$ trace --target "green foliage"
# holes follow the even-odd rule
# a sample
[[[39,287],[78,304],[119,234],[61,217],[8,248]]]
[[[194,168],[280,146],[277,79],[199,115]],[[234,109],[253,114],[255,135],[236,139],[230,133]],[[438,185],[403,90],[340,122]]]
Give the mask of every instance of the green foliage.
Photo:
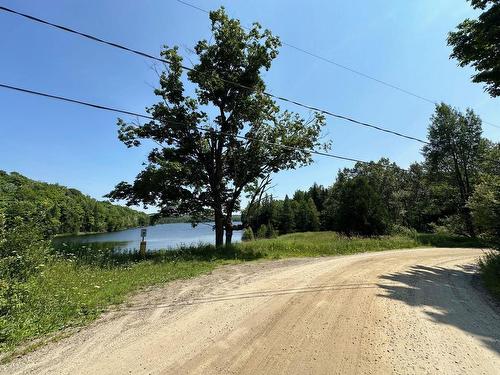
[[[328,197],[328,189],[327,189],[321,185],[314,183],[311,187],[307,192],[307,197],[311,198],[314,203],[316,209],[320,212],[324,210],[326,201]]]
[[[8,340],[9,333],[7,327],[10,323],[10,318],[14,309],[30,309],[27,298],[28,293],[27,288],[27,281],[34,276],[43,273],[48,259],[48,244],[36,222],[31,223],[27,223],[20,219],[16,221],[15,226],[10,222],[10,228],[6,228],[4,222],[4,215],[0,210],[0,349],[3,341]]]
[[[308,231],[318,231],[320,228],[319,213],[316,207],[312,198],[304,198],[298,202],[298,205],[295,211],[294,220],[297,231],[305,232]]]
[[[256,235],[256,238],[262,239],[267,237],[268,232],[268,228],[267,225],[263,224],[258,228]]]
[[[339,200],[335,218],[336,227],[342,232],[349,235],[353,234],[364,235],[377,235],[386,234],[388,227],[388,214],[386,208],[378,192],[369,185],[367,177],[359,176],[344,182],[339,189],[338,201]]]
[[[500,12],[500,2],[497,0],[471,0],[472,7],[484,10],[477,20],[467,19],[457,26],[457,31],[449,33],[448,40],[448,45],[453,47],[451,57],[458,60],[459,65],[463,67],[469,65],[475,68],[477,73],[473,76],[473,82],[480,83],[485,83],[485,90],[493,97],[500,96],[500,50],[498,47],[500,39],[500,30],[499,26]]]
[[[417,233],[416,240],[423,246],[443,247],[452,248],[456,247],[469,248],[489,248],[492,244],[491,242],[485,241],[478,238],[473,238],[466,236],[459,235],[446,233]]]
[[[481,138],[481,121],[471,110],[463,114],[443,104],[437,107],[429,128],[430,144],[424,147],[425,162],[413,164],[405,171],[387,159],[369,163],[358,163],[352,168],[346,168],[339,172],[336,181],[329,189],[315,184],[307,191],[296,191],[291,200],[287,195],[283,201],[267,196],[244,209],[242,220],[256,230],[263,224],[272,224],[282,234],[318,230],[317,218],[319,210],[319,229],[355,234],[376,235],[391,233],[397,228],[406,228],[411,231],[432,232],[449,235],[467,235],[476,234],[486,237],[498,237],[499,213],[498,203],[500,167],[500,145]]]
[[[73,189],[34,181],[18,174],[1,172],[0,177],[0,350],[13,341],[33,336],[37,324],[41,324],[45,330],[54,328],[36,319],[44,317],[40,309],[51,309],[51,305],[35,307],[33,297],[33,288],[39,288],[38,283],[54,260],[50,253],[49,239],[56,233],[71,231],[75,232],[94,230],[115,230],[147,223],[147,215],[122,207],[114,206],[106,202],[98,202]],[[17,326],[36,325],[27,330]],[[54,315],[53,311],[48,310],[44,315]],[[24,323],[17,319],[32,319]],[[35,313],[34,317],[28,316]]]
[[[214,217],[216,244],[221,246],[226,229],[226,242],[230,242],[232,231],[232,214],[239,209],[241,193],[248,187],[268,178],[270,174],[312,163],[311,150],[321,146],[319,138],[324,119],[322,115],[316,115],[310,122],[296,114],[281,110],[269,96],[264,94],[265,86],[261,72],[270,69],[272,62],[278,55],[279,39],[255,23],[247,32],[237,20],[228,18],[223,8],[210,13],[212,41],[200,40],[194,48],[198,62],[186,76],[195,87],[195,97],[186,96],[181,58],[176,47],[163,49],[161,56],[170,62],[160,78],[160,87],[154,91],[161,101],[148,109],[154,120],[141,126],[131,125],[119,120],[119,137],[128,147],[139,146],[142,139],[151,139],[164,146],[150,152],[147,166],[136,178],[133,184],[122,182],[108,195],[113,199],[126,199],[128,203],[158,206],[164,215],[189,215],[195,223],[205,217]],[[208,118],[207,110],[217,113],[213,119]]]
[[[500,300],[500,251],[491,251],[488,253],[479,260],[479,264],[482,278],[484,283],[489,290]]]
[[[453,213],[461,214],[467,235],[475,236],[475,230],[472,220],[470,210],[467,206],[467,202],[473,192],[480,169],[482,153],[481,121],[477,115],[470,109],[464,114],[445,104],[436,105],[436,112],[432,117],[428,132],[429,144],[425,145],[423,150],[431,181],[437,184],[445,184],[447,190],[443,198],[452,201],[447,205],[453,208]]]
[[[242,241],[254,241],[255,239],[255,237],[253,231],[251,227],[246,227],[243,232],[242,237]]]
[[[294,232],[296,228],[295,223],[295,217],[294,208],[287,194],[286,195],[282,206],[279,218],[278,229],[281,234],[285,234]]]
[[[474,222],[480,232],[489,237],[500,238],[500,175],[484,175],[479,183],[476,187],[474,192],[467,203],[468,208],[471,210]]]
[[[0,207],[3,207],[5,227],[10,228],[17,226],[20,222],[29,223],[36,220],[37,226],[45,237],[63,233],[93,232],[114,231],[138,226],[147,225],[149,220],[148,215],[125,207],[113,205],[108,202],[99,202],[75,189],[71,189],[55,184],[49,184],[32,180],[14,172],[9,174],[4,172],[0,174]]]
[[[417,234],[417,232],[415,229],[406,227],[398,224],[394,224],[390,229],[390,233],[391,235],[402,236],[410,238],[416,238]]]
[[[247,207],[242,216],[242,220],[248,225],[258,232],[262,224],[268,228],[267,237],[277,235],[276,227],[280,234],[290,233],[296,231],[318,231],[320,228],[320,216],[313,200],[307,192],[297,191],[294,195],[293,199],[289,199],[287,195],[283,201],[277,201],[271,196],[266,196],[259,202]]]
[[[275,230],[273,225],[271,224],[267,226],[267,229],[266,238],[276,238],[278,236],[278,232]]]
[[[347,254],[395,249],[412,248],[422,246],[422,244],[414,238],[410,238],[403,236],[382,236],[369,238],[354,236],[347,236],[334,232],[325,232],[307,232],[284,235],[274,239],[266,239],[238,244],[238,247],[247,252],[255,253],[267,258],[305,257],[310,256],[344,255]]]
[[[11,282],[22,282],[27,280],[29,276],[35,273],[44,266],[44,262],[48,252],[48,243],[43,237],[39,229],[32,223],[22,223],[5,232],[3,239],[0,243],[0,278],[8,283]]]

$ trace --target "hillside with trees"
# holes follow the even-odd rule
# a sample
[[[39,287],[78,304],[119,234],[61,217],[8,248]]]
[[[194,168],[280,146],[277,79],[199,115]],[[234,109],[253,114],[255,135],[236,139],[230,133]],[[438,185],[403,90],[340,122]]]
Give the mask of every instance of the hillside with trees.
[[[114,205],[105,201],[98,201],[73,188],[69,188],[56,184],[50,184],[32,180],[16,172],[8,173],[0,170],[0,208],[4,215],[5,224],[7,228],[16,226],[23,222],[31,222],[36,223],[37,227],[43,230],[45,237],[65,233],[100,232],[115,231],[148,224],[150,218],[147,214],[125,207]]]

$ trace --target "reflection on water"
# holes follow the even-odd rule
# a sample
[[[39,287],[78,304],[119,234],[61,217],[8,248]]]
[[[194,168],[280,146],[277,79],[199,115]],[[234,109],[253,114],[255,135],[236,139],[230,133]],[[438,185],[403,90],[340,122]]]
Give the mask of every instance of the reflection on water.
[[[146,242],[147,240],[147,250],[152,251],[162,249],[170,249],[178,247],[182,245],[210,244],[214,244],[215,238],[212,223],[203,223],[194,228],[188,223],[173,223],[146,227],[147,231]],[[56,248],[67,244],[92,244],[93,249],[97,245],[98,247],[102,246],[103,249],[114,249],[120,251],[131,251],[139,249],[141,228],[135,228],[117,232],[73,236],[59,237],[53,240]],[[235,231],[233,235],[233,241],[237,242],[241,241],[242,231]]]

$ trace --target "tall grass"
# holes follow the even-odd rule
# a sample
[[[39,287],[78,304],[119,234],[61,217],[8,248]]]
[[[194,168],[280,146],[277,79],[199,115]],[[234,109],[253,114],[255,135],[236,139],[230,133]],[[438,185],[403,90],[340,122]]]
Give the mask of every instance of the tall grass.
[[[106,268],[89,265],[77,265],[69,261],[57,260],[46,266],[46,270],[25,284],[25,299],[11,310],[8,319],[0,329],[4,340],[0,345],[0,350],[8,350],[27,339],[38,337],[44,334],[83,324],[96,318],[107,306],[122,302],[127,294],[141,287],[162,283],[181,278],[192,277],[211,270],[224,262],[186,261],[155,263],[148,261],[123,266]]]
[[[22,290],[16,304],[9,306],[8,313],[0,318],[0,352],[10,351],[22,342],[71,327],[80,326],[96,318],[109,306],[123,302],[127,295],[143,287],[163,283],[177,279],[193,277],[208,272],[221,265],[254,259],[261,255],[242,251],[234,247],[216,249],[214,246],[206,245],[180,248],[174,251],[163,251],[148,253],[144,259],[137,252],[117,253],[102,245],[93,245],[83,246],[67,246],[64,250],[60,250],[45,263],[43,271],[35,275],[22,285]]]
[[[109,306],[123,302],[127,295],[143,287],[163,283],[177,279],[192,277],[212,270],[219,265],[263,258],[307,257],[337,255],[425,246],[470,246],[479,245],[463,239],[424,235],[406,236],[402,235],[367,238],[359,237],[348,237],[332,232],[292,233],[272,239],[245,242],[228,247],[218,248],[208,245],[204,245],[147,253],[144,259],[136,252],[123,253],[110,250],[109,244],[97,245],[71,245],[60,248],[43,266],[43,270],[29,278],[22,286],[16,304],[9,307],[0,319],[0,352],[8,352],[28,340],[70,327],[80,326],[96,318]]]
[[[258,253],[267,258],[304,257],[319,256],[340,255],[364,252],[418,247],[423,245],[414,238],[402,236],[384,236],[367,238],[365,237],[349,237],[333,232],[307,232],[284,235],[277,238],[246,242],[238,245],[238,247],[246,252]]]

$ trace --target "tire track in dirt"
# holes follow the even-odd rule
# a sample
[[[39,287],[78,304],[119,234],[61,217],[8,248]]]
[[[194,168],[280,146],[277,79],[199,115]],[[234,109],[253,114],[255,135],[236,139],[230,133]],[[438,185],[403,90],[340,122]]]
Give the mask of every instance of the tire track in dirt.
[[[109,312],[93,324],[70,337],[49,345],[0,368],[1,374],[108,374],[125,373],[142,374],[397,374],[420,373],[460,374],[497,374],[500,367],[500,317],[497,311],[471,284],[474,263],[482,251],[470,249],[415,249],[361,254],[349,256],[256,262],[224,267],[195,279],[175,281],[161,288],[153,288],[137,295],[116,311]]]

